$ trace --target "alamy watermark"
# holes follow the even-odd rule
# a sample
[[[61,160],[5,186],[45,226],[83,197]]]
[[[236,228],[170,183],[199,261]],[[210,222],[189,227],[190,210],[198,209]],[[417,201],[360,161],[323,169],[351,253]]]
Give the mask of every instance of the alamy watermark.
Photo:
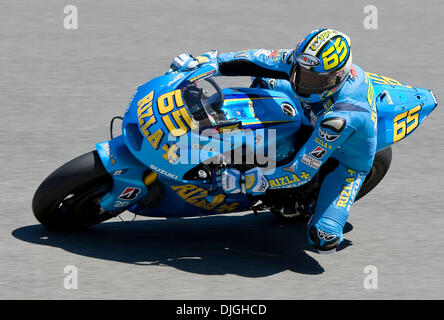
[[[378,28],[378,11],[376,6],[374,5],[366,5],[363,10],[363,12],[365,15],[363,22],[363,25],[366,30],[377,30]]]
[[[174,136],[170,133],[168,136],[169,145],[164,148],[164,158],[173,164],[227,164],[231,165],[242,164],[260,165],[265,170],[273,170],[277,157],[276,151],[277,147],[276,129],[269,129],[259,128],[254,130],[250,129],[237,128],[235,123],[230,129],[224,132],[223,128],[209,128],[201,130],[197,129],[188,134],[178,137]]]
[[[63,21],[63,25],[66,31],[67,30],[77,30],[78,28],[78,9],[76,6],[72,5],[68,5],[64,7],[63,12],[66,15]]]
[[[63,270],[64,274],[66,274],[63,281],[63,285],[66,290],[77,289],[78,289],[78,270],[76,266],[72,265],[66,265]]]
[[[364,267],[363,272],[363,273],[368,275],[364,278],[363,284],[364,288],[368,290],[374,290],[378,289],[378,270],[376,266],[372,265],[368,265]]]

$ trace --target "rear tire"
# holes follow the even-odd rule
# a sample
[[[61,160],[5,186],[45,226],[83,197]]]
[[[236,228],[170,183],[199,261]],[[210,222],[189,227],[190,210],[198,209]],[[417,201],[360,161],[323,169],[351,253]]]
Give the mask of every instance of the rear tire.
[[[376,153],[374,161],[371,170],[367,176],[357,196],[355,201],[361,198],[367,194],[377,186],[387,173],[391,163],[392,153],[391,146]],[[286,223],[307,223],[310,217],[310,215],[304,213],[300,213],[294,208],[287,208],[273,209],[269,210],[272,212],[279,218],[281,222]]]
[[[59,168],[52,173],[44,180],[36,191],[34,195],[32,204],[33,212],[39,222],[49,228],[61,230],[72,230],[81,229],[107,220],[115,216],[115,214],[102,210],[99,205],[100,198],[112,188],[113,179],[105,169],[96,151],[92,151],[70,161]]]
[[[370,172],[368,173],[364,182],[360,189],[355,201],[361,198],[367,194],[377,186],[387,173],[391,163],[392,157],[392,151],[391,146],[387,148],[382,150],[376,153],[374,161]]]

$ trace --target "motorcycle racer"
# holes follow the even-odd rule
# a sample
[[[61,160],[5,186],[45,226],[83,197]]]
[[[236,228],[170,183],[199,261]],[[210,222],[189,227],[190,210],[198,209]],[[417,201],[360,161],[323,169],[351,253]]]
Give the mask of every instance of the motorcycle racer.
[[[267,50],[263,49],[249,50],[219,54],[214,50],[195,58],[188,54],[183,54],[174,58],[169,72],[193,69],[204,63],[214,63],[218,68],[219,75],[228,76],[250,76],[257,77],[255,83],[267,88],[284,92],[293,99],[303,115],[303,124],[314,128],[311,135],[289,164],[276,168],[270,173],[257,167],[242,173],[232,168],[224,169],[220,175],[220,185],[226,194],[243,192],[254,196],[263,194],[268,190],[298,187],[310,181],[329,158],[335,158],[339,164],[323,179],[312,217],[308,224],[307,237],[310,244],[320,253],[334,252],[343,239],[343,229],[356,196],[372,166],[376,150],[376,138],[377,112],[372,84],[362,69],[352,63],[350,40],[344,33],[331,29],[321,29],[313,31],[300,41],[294,49]]]

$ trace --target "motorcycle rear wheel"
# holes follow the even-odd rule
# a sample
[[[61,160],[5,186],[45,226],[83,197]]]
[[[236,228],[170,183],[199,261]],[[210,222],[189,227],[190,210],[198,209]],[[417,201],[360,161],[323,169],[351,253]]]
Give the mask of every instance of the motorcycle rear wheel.
[[[99,223],[114,217],[115,213],[105,211],[99,207],[100,198],[112,188],[113,179],[105,169],[96,151],[91,151],[70,161],[57,169],[44,180],[35,192],[32,203],[32,207],[34,215],[41,224],[51,229],[64,230],[76,230],[85,228]]]
[[[391,163],[392,157],[392,150],[390,146],[376,153],[374,161],[371,170],[367,175],[365,180],[358,193],[355,200],[356,201],[363,197],[376,187],[384,177],[388,171]]]

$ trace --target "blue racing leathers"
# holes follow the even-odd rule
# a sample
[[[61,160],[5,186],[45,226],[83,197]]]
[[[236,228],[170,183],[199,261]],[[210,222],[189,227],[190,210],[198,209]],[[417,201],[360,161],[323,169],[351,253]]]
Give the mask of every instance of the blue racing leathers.
[[[376,150],[376,142],[377,110],[370,81],[360,67],[353,65],[351,74],[339,91],[331,93],[321,103],[309,104],[295,94],[289,81],[291,66],[291,58],[293,51],[288,49],[274,50],[259,49],[212,55],[213,64],[216,59],[220,75],[233,76],[247,76],[262,77],[269,88],[284,92],[293,99],[303,117],[303,124],[314,127],[312,134],[289,164],[263,172],[270,189],[291,188],[300,186],[311,180],[329,157],[338,160],[339,165],[323,179],[313,216],[308,226],[308,241],[317,249],[324,252],[334,250],[343,239],[342,231],[356,196],[367,174],[372,166]]]

